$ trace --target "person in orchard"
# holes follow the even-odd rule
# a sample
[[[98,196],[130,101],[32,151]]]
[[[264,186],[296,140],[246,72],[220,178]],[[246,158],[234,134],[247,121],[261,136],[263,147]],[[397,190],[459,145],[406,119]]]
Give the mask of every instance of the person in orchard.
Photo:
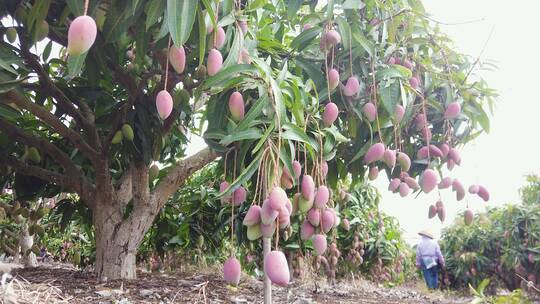
[[[421,240],[418,244],[416,250],[416,264],[417,268],[421,269],[428,288],[431,289],[438,289],[438,275],[440,270],[444,269],[445,263],[444,258],[442,255],[439,244],[435,241],[432,233],[428,230],[423,230],[418,233],[421,237]]]

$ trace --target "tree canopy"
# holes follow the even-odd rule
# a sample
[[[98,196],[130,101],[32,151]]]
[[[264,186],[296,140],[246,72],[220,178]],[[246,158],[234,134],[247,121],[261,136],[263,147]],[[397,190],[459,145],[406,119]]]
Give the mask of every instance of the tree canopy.
[[[158,211],[192,173],[222,155],[226,185],[220,195],[225,197],[242,186],[249,190],[256,204],[260,204],[274,186],[283,182],[284,171],[295,172],[294,159],[301,164],[304,175],[312,175],[317,186],[327,185],[338,195],[338,181],[363,182],[368,172],[386,171],[389,178],[414,178],[427,168],[437,169],[445,163],[450,167],[460,163],[459,159],[438,154],[442,145],[451,148],[459,147],[489,129],[488,108],[493,106],[494,91],[475,73],[479,62],[457,52],[449,38],[431,21],[419,0],[397,1],[354,0],[306,1],[121,0],[103,1],[53,0],[34,1],[20,0],[0,3],[1,31],[7,37],[0,44],[0,176],[14,188],[18,199],[22,200],[74,191],[92,211],[96,229],[97,269],[100,276],[132,278],[135,251]],[[67,54],[68,30],[74,19],[85,13],[97,23],[97,37],[88,52],[79,55]],[[189,133],[202,135],[209,146],[202,151],[186,158]],[[394,154],[394,161],[382,161],[382,154],[371,160],[366,155],[377,142]],[[413,160],[410,170],[402,163],[395,165],[395,150],[407,155]],[[171,94],[174,105],[171,114],[167,113],[167,102],[156,98],[163,89]],[[180,65],[180,49],[185,53],[185,68]],[[402,194],[407,196],[410,187],[418,191],[412,182]],[[293,178],[290,183],[298,186],[299,180]]]

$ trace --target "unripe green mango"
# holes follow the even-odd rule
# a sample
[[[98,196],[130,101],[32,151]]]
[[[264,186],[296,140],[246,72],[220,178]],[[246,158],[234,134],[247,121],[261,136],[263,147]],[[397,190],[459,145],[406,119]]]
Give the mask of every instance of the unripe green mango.
[[[7,40],[11,43],[14,43],[16,40],[17,36],[17,32],[15,28],[11,27],[6,30],[6,36]]]
[[[132,127],[128,124],[124,124],[121,129],[123,137],[130,141],[133,141],[134,137],[134,133]]]
[[[149,169],[149,180],[151,181],[157,177],[159,173],[159,167],[155,164],[153,164]]]
[[[36,37],[37,41],[40,41],[44,39],[48,36],[49,32],[49,25],[47,21],[44,20],[38,24],[36,24]]]
[[[262,233],[261,228],[259,224],[254,224],[256,225],[248,226],[247,231],[247,238],[252,241],[259,239],[261,236],[262,238]]]
[[[118,144],[122,141],[123,137],[123,135],[122,131],[117,131],[113,137],[111,143],[114,144]]]
[[[41,157],[39,152],[36,147],[31,147],[28,149],[28,153],[27,156],[29,160],[35,163],[40,163],[41,161]]]

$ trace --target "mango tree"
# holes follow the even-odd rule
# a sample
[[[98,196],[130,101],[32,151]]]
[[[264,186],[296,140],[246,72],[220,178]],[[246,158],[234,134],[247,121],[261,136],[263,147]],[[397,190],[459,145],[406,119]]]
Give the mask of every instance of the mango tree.
[[[248,190],[252,195],[252,205],[267,210],[265,246],[270,252],[269,237],[276,233],[274,260],[284,264],[279,251],[279,228],[288,229],[295,200],[304,212],[318,213],[328,221],[319,225],[309,222],[319,255],[326,250],[326,236],[339,221],[338,206],[331,198],[338,194],[338,180],[363,181],[367,170],[372,178],[383,168],[404,197],[419,184],[414,177],[428,168],[421,184],[427,193],[437,185],[436,169],[446,162],[450,167],[460,163],[457,148],[490,127],[484,108],[493,101],[494,92],[473,73],[477,65],[453,50],[447,37],[430,24],[420,2],[330,1],[323,3],[296,1],[94,1],[11,1],[0,6],[6,40],[0,43],[0,130],[2,174],[40,181],[29,185],[31,193],[75,192],[92,211],[96,240],[96,271],[101,278],[135,278],[135,254],[140,241],[167,200],[191,174],[222,155],[224,171],[221,198],[228,203],[243,204]],[[203,133],[209,147],[185,159],[188,131]],[[249,223],[252,240],[263,235],[257,211]],[[288,284],[288,268],[270,276],[279,284]],[[237,262],[231,256],[232,273],[227,280],[236,283]],[[302,182],[302,187],[289,205],[287,197]],[[447,154],[434,144],[448,147]],[[419,160],[411,161],[418,151]],[[270,206],[263,206],[268,197]]]

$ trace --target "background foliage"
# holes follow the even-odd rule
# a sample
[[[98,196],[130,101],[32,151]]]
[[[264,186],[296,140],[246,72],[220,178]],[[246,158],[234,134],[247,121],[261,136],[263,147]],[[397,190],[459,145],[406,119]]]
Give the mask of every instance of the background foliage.
[[[540,276],[540,203],[538,199],[540,192],[540,184],[538,176],[531,175],[527,177],[527,183],[521,190],[522,202],[518,204],[510,204],[500,207],[489,208],[487,212],[475,215],[474,223],[469,226],[465,225],[462,218],[458,218],[455,223],[444,231],[441,246],[447,260],[447,267],[449,271],[451,282],[454,287],[463,287],[470,283],[476,287],[483,279],[490,278],[492,287],[501,286],[512,290],[521,287],[522,281],[517,274],[532,282],[538,287]]]

